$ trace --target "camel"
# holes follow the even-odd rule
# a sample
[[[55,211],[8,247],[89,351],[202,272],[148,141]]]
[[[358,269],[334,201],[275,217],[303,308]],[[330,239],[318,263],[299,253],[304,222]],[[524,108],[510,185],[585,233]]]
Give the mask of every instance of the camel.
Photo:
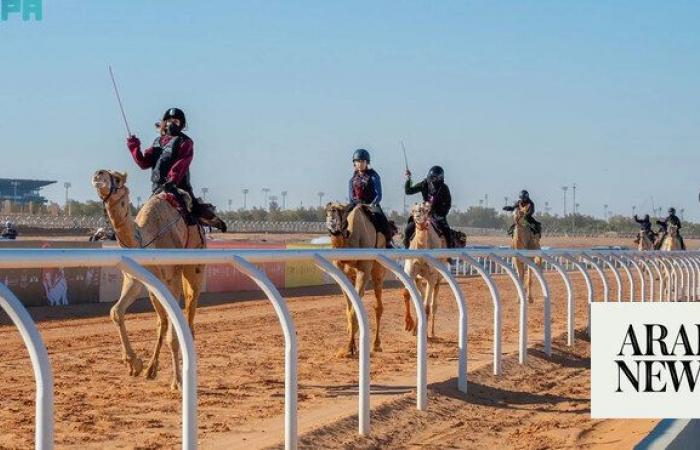
[[[326,208],[326,225],[331,237],[332,248],[386,248],[386,237],[381,233],[377,232],[363,206],[358,206],[347,215],[346,205],[338,203],[327,203]],[[334,263],[350,280],[361,298],[363,297],[369,280],[371,277],[376,301],[375,309],[376,327],[372,348],[373,352],[382,352],[380,329],[380,324],[383,311],[382,294],[385,270],[382,265],[374,261],[335,261]],[[346,309],[347,325],[350,339],[346,347],[340,349],[337,353],[337,357],[353,357],[357,350],[355,339],[358,329],[358,323],[352,304],[346,294]],[[347,222],[347,230],[343,227]]]
[[[121,248],[205,248],[205,237],[199,225],[188,226],[172,202],[172,194],[157,194],[148,199],[134,220],[130,211],[129,191],[126,185],[127,174],[100,169],[93,174],[92,183],[102,201]],[[149,268],[165,285],[178,301],[184,290],[185,315],[193,334],[195,313],[199,296],[204,283],[204,265],[192,265],[188,266],[155,266]],[[143,368],[143,363],[133,350],[128,337],[124,319],[127,309],[136,299],[141,291],[141,284],[125,273],[120,296],[110,312],[110,316],[118,329],[122,347],[122,360],[127,364],[130,376],[138,376]],[[155,297],[149,293],[149,297],[157,315],[157,337],[152,356],[147,365],[145,374],[150,380],[157,376],[159,355],[166,330],[173,363],[173,373],[171,389],[176,390],[181,387],[181,379],[178,342],[173,327],[169,325],[166,311]]]
[[[639,251],[649,251],[654,250],[654,241],[650,238],[649,234],[641,230],[638,233],[637,239],[635,241],[637,244]]]
[[[437,299],[441,277],[438,271],[419,258],[410,258],[405,261],[404,269],[410,278],[416,282],[423,297],[426,314],[426,318],[431,321],[430,337],[435,338],[435,318],[437,307]],[[410,243],[409,249],[421,249],[442,248],[446,247],[445,239],[440,237],[432,225],[430,219],[431,204],[427,202],[414,204],[410,211],[416,225],[415,234]],[[416,333],[416,324],[410,313],[410,295],[407,289],[403,289],[403,293],[405,312],[404,317],[406,330]]]
[[[669,223],[665,236],[661,237],[660,250],[663,251],[682,251],[683,249],[678,234],[678,226]],[[675,292],[673,281],[674,281],[674,277],[665,264],[663,265],[664,271],[664,276],[666,289],[666,293],[670,298]]]
[[[515,249],[540,250],[540,235],[533,232],[529,225],[525,216],[526,211],[522,208],[518,207],[513,210],[514,225],[511,248]],[[525,264],[517,258],[513,256],[513,262],[517,272],[518,276],[523,282],[525,286],[528,302],[533,304],[533,299],[531,293],[531,286],[532,282],[531,275],[531,270],[529,267],[525,271]],[[541,258],[538,257],[533,260],[538,266],[541,265]]]
[[[678,227],[670,223],[666,234],[663,238],[663,240],[660,247],[662,251],[678,251],[682,250],[681,242],[678,236]]]

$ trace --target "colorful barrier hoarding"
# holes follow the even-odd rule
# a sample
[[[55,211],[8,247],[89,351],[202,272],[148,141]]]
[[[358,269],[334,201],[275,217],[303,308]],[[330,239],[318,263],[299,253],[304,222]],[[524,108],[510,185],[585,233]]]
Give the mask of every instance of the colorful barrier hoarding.
[[[78,268],[20,269],[0,270],[0,280],[27,306],[56,306],[99,301],[101,268]],[[99,248],[101,244],[97,243],[74,241],[18,241],[0,240],[0,248]]]
[[[248,277],[230,265],[208,265],[206,269],[206,287],[205,292],[216,293],[255,290],[259,287]],[[252,243],[221,240],[223,241],[208,241],[206,246],[210,249],[284,249],[284,244]],[[274,285],[280,288],[285,287],[285,263],[264,263],[257,266],[263,270]]]
[[[92,302],[114,302],[119,298],[123,277],[121,271],[113,267],[104,268],[36,269],[6,270],[0,271],[0,281],[4,282],[28,306],[59,305]],[[315,266],[312,261],[294,261],[285,263],[264,263],[258,265],[278,288],[313,286],[332,284],[332,280]],[[206,272],[206,281],[203,292],[218,293],[257,290],[258,286],[252,280],[229,264],[207,265]],[[210,249],[315,249],[329,248],[328,244],[299,243],[293,244],[252,243],[229,240],[212,240],[207,243]],[[84,248],[117,247],[111,242],[57,241],[0,241],[0,247],[23,248],[40,248],[49,246],[55,248]],[[142,295],[147,295],[144,288]]]
[[[294,287],[313,286],[331,284],[332,280],[324,273],[311,261],[290,261],[285,263],[285,287],[290,288]],[[317,249],[330,248],[329,244],[314,244],[296,243],[287,245],[286,249]]]

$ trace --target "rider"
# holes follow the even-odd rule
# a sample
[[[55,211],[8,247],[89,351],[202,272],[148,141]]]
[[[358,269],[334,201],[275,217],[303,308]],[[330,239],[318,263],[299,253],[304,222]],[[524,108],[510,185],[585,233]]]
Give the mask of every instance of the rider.
[[[5,226],[0,235],[3,239],[12,239],[12,240],[16,239],[18,233],[14,225],[11,221],[5,221]]]
[[[647,235],[651,242],[654,242],[656,238],[656,233],[652,230],[652,226],[649,215],[645,214],[644,218],[640,220],[635,213],[634,219],[639,225],[640,223],[641,232]],[[634,242],[638,243],[638,239]]]
[[[680,233],[681,226],[681,222],[679,218],[675,215],[676,211],[674,207],[670,207],[668,210],[668,217],[664,220],[656,220],[656,224],[660,226],[662,230],[662,238],[657,242],[662,243],[668,231],[668,226],[675,226],[677,229],[677,236],[680,242],[682,250],[686,249],[684,241]]]
[[[110,228],[99,227],[90,237],[89,240],[91,242],[109,240],[116,240],[116,235],[114,231]]]
[[[440,232],[445,239],[448,248],[455,248],[454,239],[446,218],[451,208],[451,195],[447,184],[444,183],[444,170],[439,166],[433,166],[429,171],[426,178],[413,186],[411,179],[411,172],[406,169],[405,195],[411,195],[420,192],[424,201],[431,203],[431,215]],[[404,247],[409,248],[411,240],[415,232],[415,223],[412,216],[408,218],[404,236]]]
[[[534,234],[541,235],[542,227],[540,222],[534,219],[533,215],[535,212],[535,204],[530,198],[527,190],[522,190],[519,196],[519,200],[512,206],[508,205],[503,207],[503,210],[511,212],[517,209],[519,209],[524,212],[526,221],[528,222]],[[514,223],[509,229],[508,234],[512,236],[515,225]]]
[[[205,224],[219,228],[222,232],[226,232],[226,223],[215,214],[215,207],[201,202],[195,197],[190,181],[189,167],[193,159],[193,142],[191,138],[182,132],[187,124],[184,112],[178,108],[170,108],[165,112],[161,121],[155,125],[159,128],[160,136],[156,138],[152,146],[142,153],[140,140],[134,134],[127,139],[127,145],[137,165],[143,169],[151,169],[151,178],[153,195],[164,191],[173,193],[183,205],[187,204],[178,193],[178,189],[187,192],[192,200],[191,214]],[[192,226],[194,221],[190,221]]]
[[[394,233],[389,222],[381,208],[380,203],[382,199],[382,193],[381,180],[379,174],[373,169],[369,167],[370,159],[370,155],[368,151],[364,149],[357,149],[353,154],[353,159],[354,171],[348,185],[348,189],[349,203],[346,209],[346,214],[349,214],[357,205],[368,205],[368,209],[370,220],[379,232],[385,235],[387,243],[387,247],[392,247],[392,238]]]

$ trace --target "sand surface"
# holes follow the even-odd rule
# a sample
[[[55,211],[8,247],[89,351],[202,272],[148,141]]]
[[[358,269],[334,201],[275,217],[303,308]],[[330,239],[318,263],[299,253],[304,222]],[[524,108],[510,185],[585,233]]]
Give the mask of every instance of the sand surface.
[[[335,353],[346,340],[344,302],[338,293],[311,289],[295,290],[287,301],[296,323],[299,346],[299,429],[303,448],[631,448],[654,426],[655,421],[595,421],[590,419],[589,384],[589,344],[583,331],[586,323],[585,287],[579,274],[571,275],[576,287],[576,346],[566,347],[564,338],[566,317],[564,285],[558,275],[547,275],[552,289],[554,353],[550,358],[542,354],[542,299],[537,295],[529,313],[530,359],[525,367],[517,363],[518,303],[511,281],[497,276],[502,298],[504,373],[501,377],[492,376],[493,308],[486,286],[477,278],[460,280],[469,305],[469,394],[456,391],[457,309],[448,289],[442,289],[437,316],[437,339],[431,340],[428,351],[429,411],[415,411],[415,338],[403,330],[403,305],[398,288],[385,291],[382,326],[383,352],[371,355],[372,429],[370,437],[357,436],[357,360],[336,358]],[[118,335],[106,312],[107,305],[77,305],[47,312],[47,308],[32,309],[49,351],[55,379],[56,444],[58,448],[149,448],[176,447],[180,442],[181,401],[179,393],[169,391],[171,364],[167,345],[163,350],[158,378],[130,377],[121,362]],[[198,355],[199,440],[201,448],[259,448],[283,444],[283,337],[272,307],[264,300],[237,301],[234,296],[229,303],[203,302],[196,319],[196,344]],[[33,444],[34,384],[29,358],[12,326],[0,326],[0,374],[1,405],[0,412],[0,448],[28,448]],[[155,323],[152,311],[127,315],[127,326],[136,351],[147,360],[155,339]],[[374,327],[374,298],[370,295],[364,300]]]

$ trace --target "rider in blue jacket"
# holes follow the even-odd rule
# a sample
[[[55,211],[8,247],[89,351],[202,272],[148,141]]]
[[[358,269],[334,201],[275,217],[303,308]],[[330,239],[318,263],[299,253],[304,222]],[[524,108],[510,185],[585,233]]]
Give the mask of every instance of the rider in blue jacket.
[[[347,210],[347,214],[359,205],[367,205],[371,222],[379,232],[385,235],[387,242],[387,247],[392,247],[391,243],[393,235],[393,231],[386,216],[382,210],[380,204],[382,197],[381,179],[378,173],[373,169],[369,167],[370,159],[370,155],[368,151],[364,149],[357,149],[353,155],[353,164],[355,169],[351,178],[348,184],[348,190],[349,204]]]

